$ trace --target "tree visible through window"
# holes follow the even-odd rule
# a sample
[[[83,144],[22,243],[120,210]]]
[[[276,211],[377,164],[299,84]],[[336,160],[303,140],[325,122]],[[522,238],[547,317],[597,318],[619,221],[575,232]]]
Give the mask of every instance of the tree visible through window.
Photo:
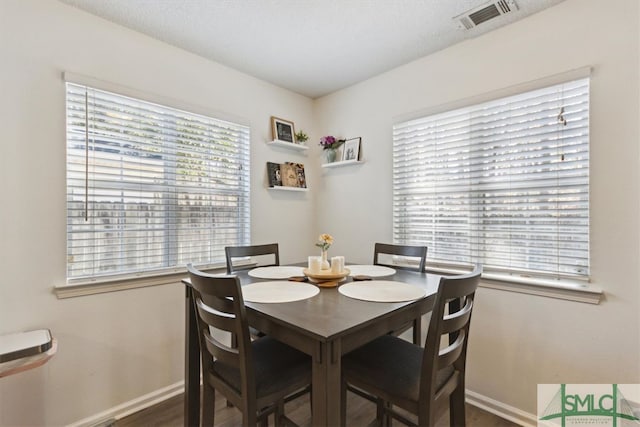
[[[428,245],[430,264],[453,265],[483,263],[486,271],[492,271],[551,277],[587,277],[589,273],[589,80],[583,79],[396,124],[393,130],[393,220],[394,240],[399,243]]]
[[[210,264],[224,261],[224,246],[249,243],[249,131],[248,127],[163,106],[84,86],[67,83],[67,275],[69,279],[144,272],[182,267],[187,263]]]

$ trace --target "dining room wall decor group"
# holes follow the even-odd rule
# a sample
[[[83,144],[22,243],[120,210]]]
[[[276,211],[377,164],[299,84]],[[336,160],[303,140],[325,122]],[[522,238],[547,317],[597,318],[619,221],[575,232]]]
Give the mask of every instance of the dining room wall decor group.
[[[361,137],[347,138],[338,138],[330,135],[320,138],[319,143],[325,153],[323,167],[333,167],[361,162]],[[306,175],[303,163],[290,161],[282,163],[266,161],[267,182],[269,189],[306,191],[307,187]],[[309,138],[306,132],[301,130],[296,133],[294,121],[272,116],[270,117],[272,140],[266,143],[269,145],[282,148],[302,154],[309,148],[305,143]]]

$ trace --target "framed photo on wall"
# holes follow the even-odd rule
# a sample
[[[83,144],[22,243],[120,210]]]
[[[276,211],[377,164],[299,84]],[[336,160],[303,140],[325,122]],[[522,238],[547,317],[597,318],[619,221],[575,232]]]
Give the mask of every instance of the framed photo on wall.
[[[354,138],[348,139],[344,142],[343,147],[343,151],[341,159],[343,161],[356,161],[360,160],[360,155],[361,137]]]
[[[285,163],[280,166],[282,182],[282,186],[293,187],[299,187],[298,173],[297,168],[294,163]]]
[[[280,164],[271,162],[267,162],[268,181],[270,187],[282,186],[281,172],[280,168]]]
[[[296,186],[300,188],[307,188],[306,181],[306,177],[304,168],[304,164],[300,163],[295,163],[287,162],[287,165],[291,165],[294,169],[297,177],[297,184]]]
[[[290,143],[295,143],[295,136],[294,123],[290,121],[271,116],[272,132],[272,139]]]

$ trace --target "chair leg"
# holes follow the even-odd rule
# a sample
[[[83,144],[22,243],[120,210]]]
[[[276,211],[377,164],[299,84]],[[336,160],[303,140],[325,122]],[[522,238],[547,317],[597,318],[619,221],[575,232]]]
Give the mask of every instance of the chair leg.
[[[376,420],[378,425],[382,427],[389,427],[391,424],[391,418],[387,410],[391,408],[391,404],[383,400],[378,398],[376,402]]]
[[[379,425],[382,426],[384,425],[384,419],[385,415],[384,410],[384,401],[381,399],[377,399],[376,406],[376,421],[377,419]]]
[[[282,427],[284,426],[286,421],[284,419],[284,400],[280,400],[276,405],[276,407],[274,413],[274,421],[275,427]]]
[[[421,317],[419,317],[413,320],[413,343],[416,345],[421,346],[425,343],[422,343],[421,335]]]
[[[392,404],[389,402],[385,402],[384,421],[384,426],[387,427],[391,427],[392,419],[390,412],[392,408]]]
[[[451,427],[462,427],[466,426],[465,401],[465,391],[464,382],[453,391],[449,398],[450,423]]]
[[[230,341],[231,348],[238,348],[237,335],[238,334],[232,333],[230,338],[231,342]],[[226,402],[226,407],[231,408],[229,407],[233,407],[233,405],[228,399]]]
[[[243,426],[249,427],[249,426],[253,427],[257,425],[258,421],[258,419],[256,411],[248,411],[248,413],[243,414]],[[261,423],[261,426],[265,426],[268,425],[267,421],[267,416],[264,417],[260,419]],[[267,424],[262,424],[263,422]]]
[[[202,415],[201,413],[202,424],[200,424],[204,427],[210,427],[214,425],[215,403],[215,391],[210,385],[205,383],[203,386],[203,388]]]
[[[346,427],[346,420],[347,408],[346,410],[347,402],[347,383],[343,378],[341,381],[341,391],[340,400],[341,404],[340,406],[341,410],[340,417],[340,427]],[[311,408],[313,412],[313,407],[311,407]]]

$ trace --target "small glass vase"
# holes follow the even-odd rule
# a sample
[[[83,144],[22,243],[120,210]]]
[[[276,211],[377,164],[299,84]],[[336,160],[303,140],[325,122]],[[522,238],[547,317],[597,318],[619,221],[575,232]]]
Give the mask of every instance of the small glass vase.
[[[325,155],[326,161],[327,163],[331,163],[335,162],[336,158],[336,149],[332,148],[329,148],[325,149]]]
[[[328,261],[328,257],[327,250],[322,250],[321,253],[321,270],[328,270],[330,269],[330,265]]]

